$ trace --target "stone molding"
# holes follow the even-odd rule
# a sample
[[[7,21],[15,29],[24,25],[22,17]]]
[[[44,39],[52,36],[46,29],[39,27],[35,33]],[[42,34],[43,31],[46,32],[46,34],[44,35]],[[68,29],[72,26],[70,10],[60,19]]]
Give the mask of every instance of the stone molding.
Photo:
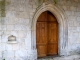
[[[63,55],[66,56],[64,55],[68,55],[68,49],[67,51],[68,47],[68,24],[67,26],[68,22],[67,24],[67,19],[66,15],[63,10],[64,9],[61,9],[58,5],[54,5],[49,3],[43,3],[42,5],[37,8],[32,20],[32,25],[31,26],[32,32],[31,30],[32,34],[32,38],[31,36],[32,40],[32,43],[31,41],[32,46],[31,46],[33,50],[37,50],[36,47],[36,23],[38,18],[42,12],[46,11],[50,11],[56,18],[58,22],[59,25],[58,28],[59,26],[58,31],[59,32],[58,36],[59,34],[58,39],[58,55],[61,55],[59,56]]]

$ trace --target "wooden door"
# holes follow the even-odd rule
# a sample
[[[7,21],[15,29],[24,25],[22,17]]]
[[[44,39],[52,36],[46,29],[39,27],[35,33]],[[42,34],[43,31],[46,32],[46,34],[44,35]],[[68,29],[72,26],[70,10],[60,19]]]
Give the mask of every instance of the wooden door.
[[[38,55],[38,57],[42,57],[50,55],[55,55],[56,54],[57,56],[58,52],[58,24],[56,19],[50,12],[46,11],[47,12],[43,12],[39,17],[36,24],[36,44]]]
[[[48,46],[47,50],[48,48],[47,53],[49,55],[57,55],[58,53],[58,24],[56,19],[55,16],[53,16],[49,11],[48,14],[48,45],[46,46]]]
[[[36,42],[37,44],[36,43],[37,47],[38,57],[48,56],[47,55],[47,23],[45,17],[46,19],[46,12],[45,12],[43,13],[42,13],[38,19],[36,26],[36,40],[37,40]]]
[[[57,55],[58,51],[58,45],[57,41],[58,43],[57,38],[57,26],[56,22],[50,22],[48,23],[49,29],[48,30],[49,34],[48,32],[49,37],[47,38],[49,38],[48,41],[48,55]],[[53,23],[54,23],[54,24],[53,25]]]

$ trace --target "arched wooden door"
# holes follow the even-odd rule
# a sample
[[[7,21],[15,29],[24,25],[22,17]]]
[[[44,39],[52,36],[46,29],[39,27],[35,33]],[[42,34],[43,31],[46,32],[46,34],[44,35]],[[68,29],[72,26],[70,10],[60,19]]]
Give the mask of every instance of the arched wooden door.
[[[36,46],[38,54],[38,57],[42,57],[52,55],[50,56],[54,55],[57,55],[58,53],[58,23],[55,17],[51,12],[47,11],[46,11],[42,13],[39,17],[36,24]]]

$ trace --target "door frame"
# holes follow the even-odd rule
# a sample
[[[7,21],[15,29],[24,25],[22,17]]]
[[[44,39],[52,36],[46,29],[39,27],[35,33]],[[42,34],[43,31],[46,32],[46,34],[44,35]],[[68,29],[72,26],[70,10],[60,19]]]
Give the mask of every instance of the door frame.
[[[33,51],[33,56],[34,54],[36,58],[37,57],[37,53],[36,44],[36,23],[38,18],[41,14],[42,13],[45,11],[49,11],[56,17],[58,24],[58,55],[62,56],[65,55],[63,56],[69,55],[68,52],[67,48],[68,50],[68,24],[67,26],[68,22],[67,24],[67,19],[66,15],[63,10],[62,8],[61,10],[61,7],[57,5],[54,5],[49,3],[49,4],[44,3],[39,7],[37,8],[32,20],[31,31],[31,39],[32,37],[31,42],[31,48],[34,52]]]

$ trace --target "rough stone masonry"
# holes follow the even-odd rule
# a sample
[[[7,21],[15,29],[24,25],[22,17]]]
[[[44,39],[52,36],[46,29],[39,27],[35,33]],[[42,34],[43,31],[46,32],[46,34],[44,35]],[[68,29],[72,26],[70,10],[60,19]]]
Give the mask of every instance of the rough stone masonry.
[[[4,60],[2,59],[9,60],[37,60],[37,55],[35,53],[37,52],[34,50],[32,50],[32,38],[31,31],[32,33],[31,27],[33,19],[34,14],[35,15],[37,8],[41,5],[38,5],[36,1],[38,0],[31,0],[33,1],[27,0],[0,0],[0,60]],[[56,5],[55,5],[56,6],[54,7],[59,6],[59,8],[63,10],[66,16],[67,23],[66,24],[68,25],[68,29],[66,30],[68,30],[67,35],[68,33],[67,42],[68,40],[67,47],[68,55],[75,55],[80,54],[80,0],[58,0]],[[16,36],[16,39],[17,43],[8,43],[8,38],[11,34],[12,35]],[[54,4],[55,3],[50,3],[50,0],[49,1],[48,5],[49,4],[50,4],[54,5]]]

